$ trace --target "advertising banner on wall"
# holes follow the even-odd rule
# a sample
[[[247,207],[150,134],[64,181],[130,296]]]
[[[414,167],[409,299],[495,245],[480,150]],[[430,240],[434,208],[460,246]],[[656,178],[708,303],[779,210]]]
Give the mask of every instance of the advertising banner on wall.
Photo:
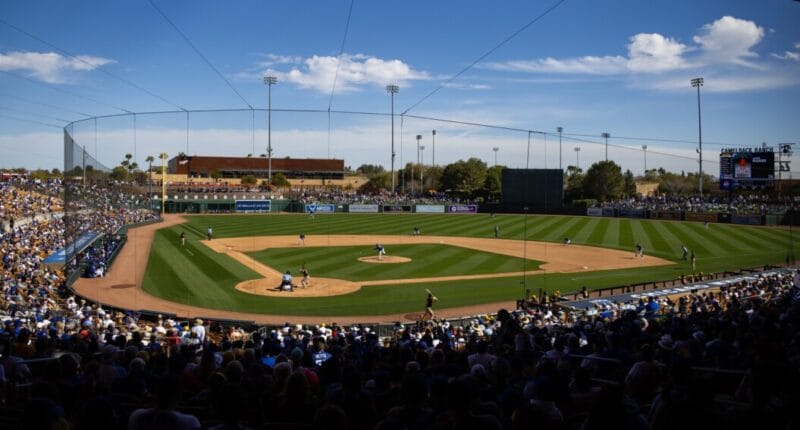
[[[304,204],[304,212],[309,213],[331,213],[335,212],[335,204]]]
[[[453,214],[470,214],[468,213],[474,214],[478,212],[478,205],[449,205],[447,208],[447,212]]]
[[[651,211],[650,217],[652,218],[670,220],[682,220],[681,215],[682,215],[680,211]]]
[[[619,217],[632,218],[646,218],[646,209],[619,209]]]
[[[415,213],[445,213],[445,205],[415,205]]]
[[[757,225],[761,225],[761,215],[745,215],[731,214],[731,223],[736,224]]]
[[[383,205],[381,208],[383,213],[395,213],[412,212],[412,206],[410,205]]]
[[[701,221],[716,222],[718,218],[717,213],[707,213],[685,212],[685,221]]]
[[[615,212],[614,208],[602,208],[602,216],[607,217],[613,217],[615,216]]]
[[[271,208],[271,200],[235,200],[235,212],[270,212]]]
[[[350,204],[348,207],[348,212],[355,213],[375,213],[379,212],[379,205],[375,204]]]
[[[587,216],[598,216],[598,217],[603,215],[603,211],[602,208],[596,207],[590,207],[592,208],[587,208]]]

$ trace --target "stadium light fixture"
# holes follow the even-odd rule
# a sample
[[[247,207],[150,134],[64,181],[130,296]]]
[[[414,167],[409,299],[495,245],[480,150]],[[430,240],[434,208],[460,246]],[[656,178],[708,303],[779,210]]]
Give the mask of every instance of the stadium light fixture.
[[[277,83],[277,78],[273,76],[264,76],[264,82],[268,87],[268,145],[267,149],[268,167],[268,180],[267,185],[271,186],[272,168],[271,161],[272,157],[271,134],[271,86]]]
[[[646,145],[642,145],[642,147],[644,155],[644,174],[646,177],[647,169],[647,150],[648,146]]]
[[[699,187],[698,187],[701,198],[703,194],[703,179],[702,156],[702,138],[701,115],[700,92],[700,87],[704,85],[704,80],[701,76],[697,78],[691,79],[691,86],[697,88],[698,121],[698,147],[697,151],[699,156]]]
[[[493,147],[492,149],[494,152],[494,165],[496,168],[497,164],[497,154],[500,148],[498,147]]]
[[[395,183],[395,173],[394,169],[395,159],[396,155],[394,145],[394,96],[399,90],[399,85],[387,85],[386,90],[391,96],[391,192],[394,193],[396,184]]]
[[[574,151],[576,152],[576,171],[580,169],[579,154],[581,150],[581,148],[579,147],[574,147]]]
[[[563,127],[558,126],[560,127],[557,127],[557,131],[559,135],[559,168],[563,173],[562,160],[562,137]]]
[[[610,136],[610,134],[606,132],[605,132],[600,135],[605,139],[605,161],[608,161],[608,139]]]

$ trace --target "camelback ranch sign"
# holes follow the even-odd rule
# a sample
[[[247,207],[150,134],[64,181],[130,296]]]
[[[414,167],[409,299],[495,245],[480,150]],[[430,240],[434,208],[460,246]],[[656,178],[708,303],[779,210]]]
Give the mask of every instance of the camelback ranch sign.
[[[447,208],[447,212],[453,214],[473,214],[478,212],[478,206],[470,204],[471,205],[449,205]]]

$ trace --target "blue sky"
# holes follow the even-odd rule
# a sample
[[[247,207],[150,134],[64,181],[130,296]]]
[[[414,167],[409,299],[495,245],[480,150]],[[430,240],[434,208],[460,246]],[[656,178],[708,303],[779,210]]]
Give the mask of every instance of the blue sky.
[[[794,1],[506,1],[408,1],[400,3],[339,0],[302,2],[232,1],[228,2],[151,0],[134,2],[74,1],[0,2],[0,167],[62,167],[63,125],[92,116],[138,112],[132,116],[79,122],[69,129],[75,139],[108,166],[118,163],[128,151],[140,161],[159,152],[240,155],[265,152],[267,92],[261,78],[268,73],[279,78],[273,90],[272,140],[276,157],[340,157],[353,167],[366,163],[390,165],[390,99],[383,87],[394,82],[401,87],[395,98],[396,124],[397,163],[415,160],[416,135],[422,135],[422,159],[431,164],[432,129],[436,129],[436,164],[476,156],[492,163],[496,146],[498,163],[514,167],[557,167],[559,163],[558,126],[564,127],[561,165],[575,164],[578,146],[581,168],[606,157],[600,133],[611,133],[609,157],[637,174],[643,170],[645,143],[649,168],[662,166],[671,170],[696,171],[697,99],[689,80],[700,75],[706,81],[701,91],[705,170],[716,175],[719,147],[800,142],[800,2]],[[228,113],[196,113],[184,114],[145,115],[145,111],[225,109],[243,109]],[[410,115],[495,125],[524,131],[511,131],[414,118]],[[471,64],[554,5],[554,9],[468,69]],[[165,14],[224,78],[221,78],[161,14]],[[335,110],[380,113],[376,115],[325,114],[329,106]],[[339,56],[350,6],[352,12],[340,62]],[[531,157],[527,157],[528,134],[524,129],[551,134],[531,134]],[[287,113],[279,109],[310,109],[323,113]]]

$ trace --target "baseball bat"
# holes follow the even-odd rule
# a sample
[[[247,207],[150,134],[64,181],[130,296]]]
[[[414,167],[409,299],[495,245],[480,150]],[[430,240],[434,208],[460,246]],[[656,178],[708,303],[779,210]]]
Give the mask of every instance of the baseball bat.
[[[438,299],[430,290],[426,288],[426,291],[433,296],[433,298],[438,300]]]

